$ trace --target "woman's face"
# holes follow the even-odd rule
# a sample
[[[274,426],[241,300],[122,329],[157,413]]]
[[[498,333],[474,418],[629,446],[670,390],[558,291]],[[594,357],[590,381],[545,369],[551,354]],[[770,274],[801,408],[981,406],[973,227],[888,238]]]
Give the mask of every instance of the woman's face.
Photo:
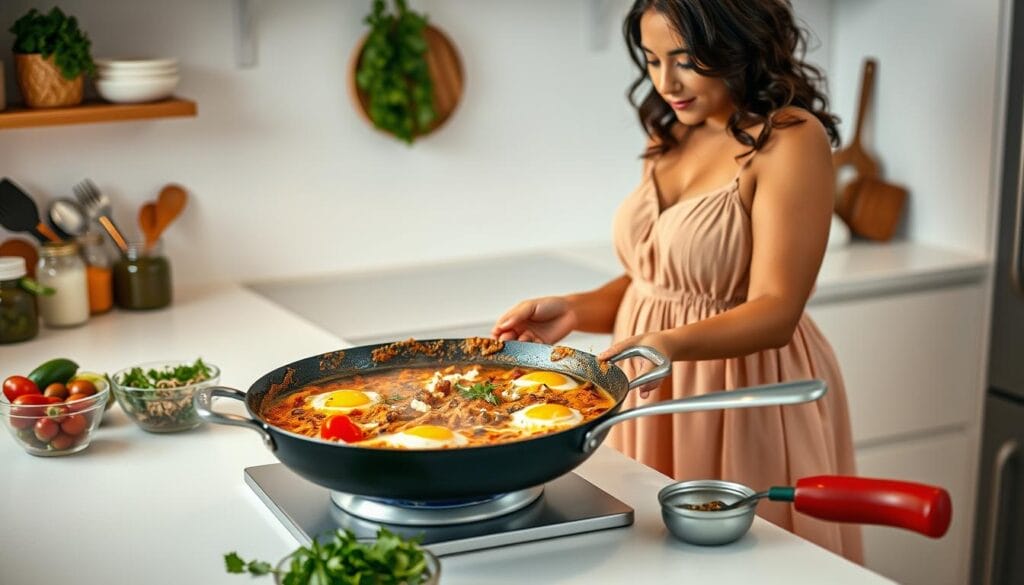
[[[724,127],[734,108],[727,88],[722,79],[700,75],[692,69],[685,41],[662,14],[652,9],[645,12],[640,20],[641,47],[647,60],[647,72],[657,92],[672,107],[679,122],[688,125],[698,125],[708,121]]]

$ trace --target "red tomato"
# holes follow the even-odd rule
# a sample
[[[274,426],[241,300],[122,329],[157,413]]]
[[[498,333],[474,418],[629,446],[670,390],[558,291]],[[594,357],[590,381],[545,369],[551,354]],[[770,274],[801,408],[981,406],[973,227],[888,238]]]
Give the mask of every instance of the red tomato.
[[[11,409],[10,423],[12,427],[19,429],[27,429],[32,427],[38,418],[45,416],[45,405],[49,404],[50,399],[40,394],[24,394],[14,399],[14,405]]]
[[[36,421],[34,429],[35,435],[40,441],[47,442],[57,436],[61,432],[61,427],[55,420],[48,418],[43,418]]]
[[[18,405],[34,406],[41,405],[51,404],[50,397],[46,397],[39,393],[33,394],[24,394],[14,399],[13,404]]]
[[[14,403],[18,397],[27,394],[41,394],[37,385],[27,377],[14,375],[6,378],[3,384],[3,393],[10,403]]]
[[[86,429],[87,423],[85,416],[76,413],[66,417],[60,425],[60,430],[69,435],[79,435]]]
[[[332,440],[340,439],[345,442],[353,442],[361,440],[365,437],[361,428],[346,415],[332,415],[326,419],[321,429],[321,437],[325,439]]]
[[[64,433],[59,433],[50,440],[49,446],[56,450],[64,450],[73,446],[77,438]]]
[[[72,394],[67,398],[66,403],[72,411],[76,412],[78,411],[87,409],[92,407],[95,401],[88,401],[77,404],[74,403],[79,402],[91,397],[85,395],[77,394]]]

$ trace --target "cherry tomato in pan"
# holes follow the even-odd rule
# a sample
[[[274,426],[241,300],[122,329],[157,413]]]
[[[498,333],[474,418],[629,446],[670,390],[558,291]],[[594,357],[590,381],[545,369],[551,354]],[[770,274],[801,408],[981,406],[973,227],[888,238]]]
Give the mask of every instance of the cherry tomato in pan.
[[[35,382],[24,376],[15,375],[6,378],[3,384],[3,393],[9,402],[14,403],[17,398],[23,395],[30,394],[41,394],[39,389]]]
[[[321,437],[330,440],[335,440],[339,439],[347,443],[359,441],[364,438],[364,434],[361,428],[346,415],[332,415],[326,419],[321,429]]]

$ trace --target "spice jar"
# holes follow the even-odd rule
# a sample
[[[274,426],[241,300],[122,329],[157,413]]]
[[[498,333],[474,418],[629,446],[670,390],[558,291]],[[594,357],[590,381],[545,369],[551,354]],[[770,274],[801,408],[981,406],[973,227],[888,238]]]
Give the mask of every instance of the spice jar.
[[[89,319],[89,305],[87,281],[85,264],[78,253],[78,246],[73,242],[45,243],[41,248],[39,261],[36,272],[36,279],[41,285],[54,288],[54,294],[39,297],[39,309],[44,325],[51,327],[67,327],[81,325]]]
[[[0,344],[19,342],[34,338],[38,333],[38,318],[34,296],[21,288],[21,279],[25,277],[27,272],[25,260],[20,257],[0,257]]]
[[[81,255],[86,265],[86,273],[90,313],[93,315],[105,313],[111,309],[113,302],[112,263],[103,245],[103,241],[99,232],[89,232],[76,239],[81,248]]]
[[[127,309],[155,309],[165,307],[171,303],[171,281],[170,264],[161,251],[161,243],[158,241],[148,248],[143,243],[129,243],[126,251],[114,265],[113,271],[114,283],[114,300],[118,306]]]

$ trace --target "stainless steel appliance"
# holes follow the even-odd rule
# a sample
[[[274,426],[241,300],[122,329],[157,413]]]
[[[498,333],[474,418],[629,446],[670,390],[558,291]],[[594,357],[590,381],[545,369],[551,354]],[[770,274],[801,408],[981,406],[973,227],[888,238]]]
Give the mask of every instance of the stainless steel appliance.
[[[439,556],[631,525],[634,519],[633,509],[571,471],[541,486],[473,502],[449,502],[444,505],[419,505],[415,502],[378,500],[334,492],[303,479],[280,463],[246,468],[245,481],[293,535],[305,545],[314,537],[341,528],[349,529],[358,537],[375,537],[380,526],[407,537],[420,536],[422,544]]]
[[[981,585],[1018,585],[1024,582],[1024,436],[1024,265],[1024,215],[1021,210],[1024,197],[1024,39],[1024,0],[1015,0],[1010,3],[1011,16],[1007,78],[1006,117],[1004,125],[997,265],[994,294],[988,377],[977,495],[977,505],[971,583]]]

